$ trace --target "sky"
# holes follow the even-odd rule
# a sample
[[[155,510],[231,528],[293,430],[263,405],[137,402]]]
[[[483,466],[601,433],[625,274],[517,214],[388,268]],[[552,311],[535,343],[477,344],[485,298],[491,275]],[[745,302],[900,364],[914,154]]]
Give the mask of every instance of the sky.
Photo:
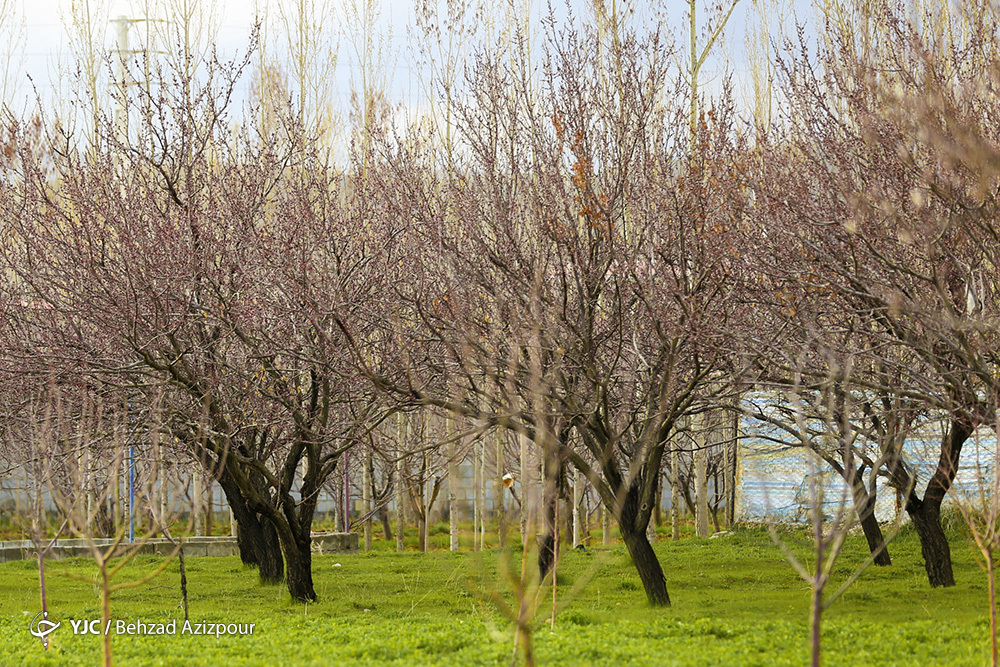
[[[59,89],[72,69],[72,55],[67,30],[71,1],[82,8],[88,0],[0,0],[0,7],[6,2],[24,22],[20,40],[9,32],[0,36],[0,46],[9,56],[9,80],[4,96],[14,109],[23,108],[34,99],[34,89],[42,99],[65,96]],[[415,0],[381,0],[377,33],[391,36],[386,43],[390,45],[388,96],[393,103],[413,110],[425,102],[418,80],[420,66],[412,50]],[[748,85],[748,79],[744,38],[746,27],[752,15],[755,0],[740,0],[726,29],[723,42],[706,65],[702,73],[703,90],[711,91],[720,87],[724,71],[732,72],[737,88]],[[215,44],[224,56],[231,56],[241,49],[245,50],[255,15],[264,7],[275,17],[279,3],[262,0],[217,0],[214,4],[218,13]],[[328,20],[330,33],[339,39],[337,66],[331,74],[335,82],[330,88],[333,107],[343,114],[349,107],[351,83],[357,80],[358,60],[345,34],[344,7],[358,0],[332,0],[335,15]],[[685,38],[687,0],[634,0],[632,4],[640,18],[661,11],[679,41]],[[114,0],[108,4],[107,18],[124,17],[136,19],[148,16],[142,2]],[[586,0],[552,0],[557,16],[565,16],[567,4],[578,15],[586,15]],[[785,0],[801,18],[812,18],[810,0]],[[105,50],[116,49],[115,23],[103,21]],[[533,4],[537,22],[548,5],[546,1],[535,0]],[[718,4],[718,0],[698,0],[700,15],[704,17],[706,4]],[[98,0],[90,0],[91,7],[103,4]],[[186,0],[194,5],[205,0]],[[249,86],[249,77],[245,77],[243,87]]]

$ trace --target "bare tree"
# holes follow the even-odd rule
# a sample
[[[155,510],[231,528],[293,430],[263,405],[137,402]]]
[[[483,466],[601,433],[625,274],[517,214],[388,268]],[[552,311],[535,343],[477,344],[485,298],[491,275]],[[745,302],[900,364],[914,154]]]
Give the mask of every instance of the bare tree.
[[[249,132],[230,132],[225,113],[245,60],[236,64],[205,63],[203,79],[185,80],[186,73],[153,69],[159,78],[151,100],[143,87],[122,92],[121,105],[136,122],[126,137],[106,118],[101,126],[103,152],[77,153],[58,126],[48,127],[51,163],[23,149],[17,191],[22,205],[4,209],[13,242],[5,249],[4,266],[46,310],[38,317],[21,307],[22,321],[29,323],[42,358],[78,360],[87,373],[146,394],[149,386],[168,386],[163,399],[167,428],[219,482],[236,517],[242,558],[258,567],[263,580],[285,580],[296,599],[315,599],[311,578],[310,529],[321,485],[337,468],[341,453],[367,437],[386,415],[367,384],[337,361],[340,326],[365,300],[361,290],[378,290],[379,261],[362,250],[371,239],[344,228],[337,176],[308,142],[299,141],[293,114],[288,115],[287,132],[259,144]],[[314,289],[339,299],[336,313],[319,316],[310,306]]]
[[[803,390],[793,383],[802,377],[796,376],[789,391],[789,402],[794,406],[801,406],[803,393],[811,395],[811,401],[826,405],[822,412],[827,418],[817,423],[816,411],[796,409],[791,417],[795,424],[795,432],[803,441],[809,466],[806,482],[808,486],[808,522],[813,552],[808,560],[796,555],[780,535],[773,522],[768,523],[772,537],[801,578],[809,585],[811,594],[809,619],[811,664],[818,667],[821,661],[821,631],[823,614],[861,575],[885,550],[888,540],[883,540],[866,561],[856,565],[846,579],[832,592],[828,592],[835,564],[839,559],[850,529],[858,520],[858,512],[851,509],[856,494],[854,477],[859,473],[855,465],[855,444],[849,421],[843,419],[843,413],[851,411],[851,398],[843,393],[834,382],[816,389]],[[830,472],[828,467],[831,450],[840,450],[840,456],[834,460],[843,466],[837,472],[842,481],[839,491],[825,479]],[[834,376],[839,373],[850,376],[850,367],[833,370]],[[899,527],[898,518],[888,538],[894,537]],[[814,444],[815,440],[828,441],[824,444]]]
[[[982,327],[994,287],[979,278],[993,263],[992,196],[982,189],[982,173],[975,159],[957,158],[946,135],[957,128],[956,118],[972,129],[992,106],[981,74],[996,48],[989,25],[968,33],[962,49],[952,49],[911,27],[897,9],[879,3],[865,8],[860,19],[880,29],[830,33],[814,62],[807,56],[790,56],[779,66],[789,107],[786,122],[772,130],[761,158],[770,176],[758,191],[758,204],[770,223],[758,233],[773,247],[779,247],[786,283],[798,283],[784,307],[793,310],[820,297],[836,325],[828,329],[855,357],[855,367],[867,369],[854,379],[860,390],[910,401],[916,414],[946,414],[948,426],[940,442],[937,467],[922,493],[912,485],[913,465],[900,448],[885,462],[891,485],[905,495],[906,509],[919,535],[929,581],[934,586],[954,586],[949,545],[940,520],[942,503],[954,479],[963,445],[989,413],[988,404],[995,392],[991,329]],[[844,330],[857,334],[847,341]]]
[[[489,428],[497,425],[527,436],[541,451],[547,478],[544,507],[553,508],[566,463],[581,469],[617,518],[651,601],[663,605],[669,601],[661,568],[645,534],[657,496],[664,449],[679,419],[724,386],[714,377],[723,364],[726,283],[731,278],[741,194],[729,181],[738,175],[739,157],[731,107],[720,106],[706,113],[695,152],[680,151],[687,128],[684,109],[660,105],[671,97],[670,48],[654,30],[642,38],[624,32],[597,56],[586,45],[590,37],[569,32],[551,36],[540,95],[530,90],[524,65],[505,54],[485,54],[472,70],[467,102],[455,102],[454,116],[464,145],[459,172],[440,171],[438,158],[418,131],[403,140],[384,140],[385,166],[371,177],[382,179],[377,194],[391,217],[413,221],[406,233],[412,279],[396,289],[395,300],[386,305],[386,329],[401,340],[395,371],[369,374],[379,386],[403,401],[446,409]],[[691,160],[679,175],[680,160]]]

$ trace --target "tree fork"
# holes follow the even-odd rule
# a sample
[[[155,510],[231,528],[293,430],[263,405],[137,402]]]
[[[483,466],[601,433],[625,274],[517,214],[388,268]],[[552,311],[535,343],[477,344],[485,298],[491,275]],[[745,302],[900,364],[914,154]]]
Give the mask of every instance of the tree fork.
[[[949,543],[941,522],[940,509],[945,495],[950,488],[956,474],[962,447],[974,430],[972,421],[968,415],[957,414],[952,417],[949,430],[942,442],[938,467],[927,486],[923,500],[919,499],[911,492],[906,507],[919,538],[929,582],[932,587],[949,587],[955,585]]]

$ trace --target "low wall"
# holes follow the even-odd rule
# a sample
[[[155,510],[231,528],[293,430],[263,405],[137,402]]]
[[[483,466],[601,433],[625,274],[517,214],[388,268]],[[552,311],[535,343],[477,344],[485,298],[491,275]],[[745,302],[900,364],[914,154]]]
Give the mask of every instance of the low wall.
[[[185,557],[198,556],[231,556],[238,555],[237,541],[235,537],[190,537],[183,539]],[[332,553],[356,553],[359,549],[359,535],[355,533],[317,533],[312,536],[312,551],[317,554]],[[59,539],[45,557],[57,559],[76,557],[91,557],[91,549],[86,539]],[[0,563],[4,562],[37,558],[37,550],[30,540],[0,542]],[[138,545],[121,544],[119,548],[120,553],[133,549],[142,554],[156,554],[167,555],[173,552],[174,545],[164,538],[151,538]],[[92,543],[103,548],[110,546],[114,540],[107,538],[95,538]]]

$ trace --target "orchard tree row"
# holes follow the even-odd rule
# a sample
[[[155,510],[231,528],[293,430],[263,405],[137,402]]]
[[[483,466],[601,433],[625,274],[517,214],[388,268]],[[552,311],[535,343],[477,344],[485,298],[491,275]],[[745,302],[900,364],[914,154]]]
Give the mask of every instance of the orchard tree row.
[[[427,490],[434,454],[453,465],[473,441],[480,457],[510,436],[525,472],[535,456],[543,469],[541,494],[521,493],[522,540],[541,532],[539,565],[547,573],[555,557],[558,497],[579,472],[616,523],[653,605],[669,605],[668,582],[646,535],[666,469],[679,478],[679,457],[726,444],[723,423],[739,412],[782,429],[844,478],[876,559],[889,562],[873,507],[879,484],[897,490],[919,535],[931,586],[955,584],[940,512],[966,441],[980,428],[997,426],[998,177],[1000,169],[997,26],[987,3],[937,9],[892,2],[828,3],[824,18],[765,50],[768,112],[747,112],[728,84],[714,97],[698,91],[698,69],[729,14],[716,15],[705,38],[676,43],[670,26],[597,5],[592,19],[544,24],[533,42],[514,20],[497,40],[484,29],[451,29],[470,47],[437,60],[435,113],[404,127],[377,88],[360,89],[345,159],[338,159],[305,94],[276,84],[247,111],[234,101],[241,80],[266,81],[254,42],[243,59],[230,63],[190,51],[168,62],[121,62],[109,105],[81,96],[90,131],[49,110],[5,120],[0,157],[0,342],[4,460],[43,468],[64,507],[86,508],[78,527],[91,526],[103,502],[95,482],[133,446],[151,469],[194,461],[220,486],[236,520],[241,557],[268,581],[284,579],[294,599],[314,600],[309,539],[319,500],[352,461],[361,461],[369,509],[394,494],[426,512],[440,483]],[[903,445],[921,422],[945,419],[937,468],[922,488]],[[759,392],[776,398],[767,407],[744,399]]]

